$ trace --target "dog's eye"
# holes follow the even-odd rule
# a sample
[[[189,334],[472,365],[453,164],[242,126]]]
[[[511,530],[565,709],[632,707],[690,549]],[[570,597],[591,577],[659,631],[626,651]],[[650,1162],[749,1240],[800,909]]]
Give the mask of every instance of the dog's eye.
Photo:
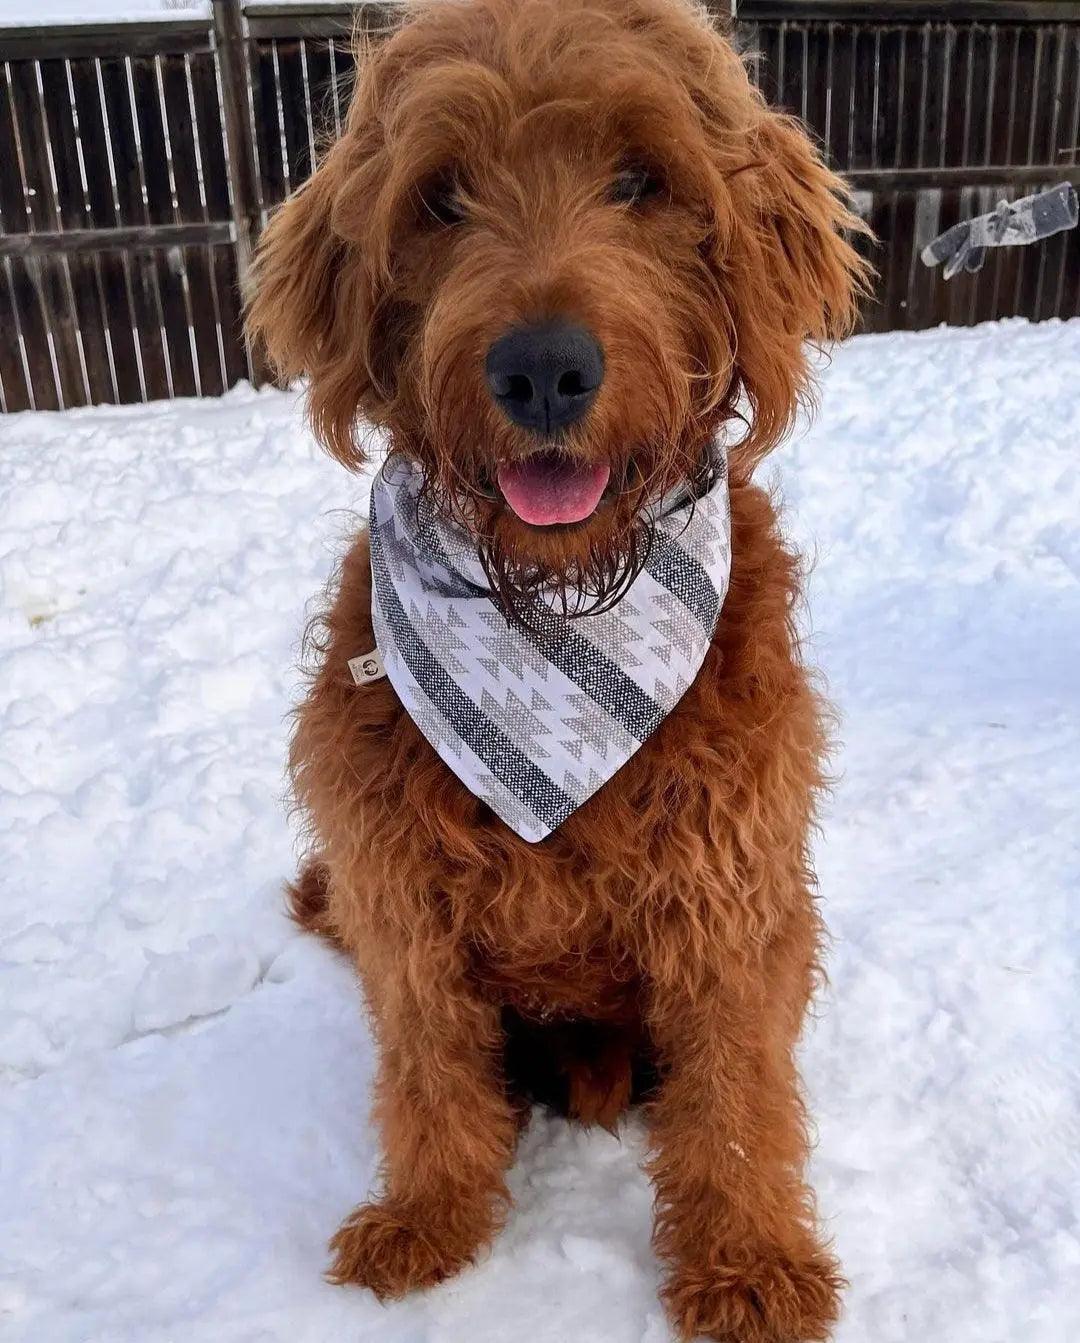
[[[427,222],[449,227],[462,222],[465,217],[465,211],[460,195],[459,186],[456,176],[451,173],[444,172],[430,178],[420,186],[419,191],[422,214]]]
[[[622,168],[616,175],[609,190],[609,199],[614,203],[634,207],[642,205],[659,196],[664,191],[664,184],[660,175],[653,169],[643,165],[632,165]]]

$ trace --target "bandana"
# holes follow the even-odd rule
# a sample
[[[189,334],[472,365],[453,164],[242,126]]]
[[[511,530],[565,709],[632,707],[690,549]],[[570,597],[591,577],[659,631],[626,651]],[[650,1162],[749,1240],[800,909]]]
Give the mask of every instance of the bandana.
[[[730,565],[730,519],[725,457],[720,454],[714,484],[697,500],[680,490],[657,503],[654,538],[646,564],[612,609],[594,614],[564,615],[551,593],[537,597],[524,623],[496,606],[474,541],[465,529],[435,513],[415,466],[392,456],[373,482],[370,513],[373,625],[383,668],[407,712],[449,769],[508,826],[529,843],[543,840],[604,785],[657,729],[691,685],[704,660],[728,586]]]

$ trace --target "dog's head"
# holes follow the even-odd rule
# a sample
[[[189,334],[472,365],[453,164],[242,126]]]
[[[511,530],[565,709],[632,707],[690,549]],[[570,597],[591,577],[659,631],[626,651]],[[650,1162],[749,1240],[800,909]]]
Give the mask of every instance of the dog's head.
[[[678,482],[706,483],[714,437],[745,408],[748,418],[731,453],[732,475],[743,479],[788,430],[809,384],[804,342],[830,340],[849,330],[864,268],[840,231],[859,226],[844,207],[842,183],[825,168],[799,124],[766,108],[729,43],[683,0],[426,0],[393,37],[362,55],[346,127],[311,178],[273,217],[260,245],[248,325],[283,375],[308,375],[312,425],[330,450],[348,465],[359,465],[358,419],[389,429],[394,447],[419,462],[440,505],[475,531],[496,587],[509,603],[541,582],[605,600],[631,575],[647,547],[649,504]]]

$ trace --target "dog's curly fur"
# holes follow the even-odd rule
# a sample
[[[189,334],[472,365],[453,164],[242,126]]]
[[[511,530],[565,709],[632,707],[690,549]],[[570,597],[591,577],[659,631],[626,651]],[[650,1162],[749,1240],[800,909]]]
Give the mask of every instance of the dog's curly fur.
[[[297,799],[310,825],[313,858],[291,893],[297,919],[345,947],[361,973],[381,1055],[376,1108],[385,1150],[385,1189],[336,1232],[331,1277],[391,1297],[443,1279],[474,1258],[507,1212],[506,1172],[531,1099],[611,1127],[630,1100],[645,1099],[665,1300],[680,1334],[756,1343],[825,1339],[837,1313],[841,1276],[820,1239],[805,1178],[806,1124],[792,1052],[814,983],[821,933],[807,851],[825,749],[823,708],[800,661],[792,618],[801,576],[752,469],[785,435],[810,386],[804,345],[848,331],[865,271],[843,234],[859,226],[799,124],[767,108],[728,41],[683,0],[428,0],[390,39],[362,55],[346,127],[310,180],[273,217],[260,246],[249,326],[284,375],[308,375],[311,422],[331,452],[351,468],[363,463],[358,420],[385,428],[393,449],[419,462],[440,505],[474,530],[505,605],[541,582],[601,600],[616,594],[649,537],[640,520],[645,499],[699,470],[711,439],[726,433],[731,445],[732,579],[713,644],[694,685],[630,762],[546,841],[531,846],[509,830],[445,768],[385,681],[357,690],[345,662],[372,644],[368,539],[358,535],[341,571],[290,756]],[[535,446],[494,407],[483,383],[483,352],[512,324],[553,315],[587,325],[602,342],[608,371],[592,410],[566,437],[565,452],[611,462],[618,489],[589,521],[571,529],[532,529],[519,522],[491,486],[498,464]],[[612,195],[612,183],[628,171],[642,187],[633,200]]]

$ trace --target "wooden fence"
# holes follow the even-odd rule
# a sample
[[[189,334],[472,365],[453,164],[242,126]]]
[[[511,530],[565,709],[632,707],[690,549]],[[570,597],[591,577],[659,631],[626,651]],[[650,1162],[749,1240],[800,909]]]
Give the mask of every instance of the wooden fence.
[[[242,378],[261,378],[242,339],[239,296],[254,242],[271,209],[308,174],[323,134],[340,126],[351,68],[350,35],[355,20],[374,31],[387,24],[394,3],[316,6],[213,0],[212,19],[0,30],[0,410],[17,410],[219,393]],[[1027,249],[994,249],[982,273],[948,281],[919,263],[918,250],[937,232],[996,203],[1067,178],[1080,186],[1080,3],[892,0],[739,0],[737,33],[768,98],[800,114],[819,136],[833,164],[849,176],[881,244],[872,254],[882,278],[863,314],[864,328],[877,330],[975,321],[1019,313],[1035,318],[1080,314],[1080,241],[1071,233]]]
[[[1066,233],[1033,247],[992,249],[981,272],[944,281],[941,267],[928,269],[918,259],[922,246],[951,225],[994,208],[995,204],[1068,179],[1080,186],[1080,3],[917,3],[913,0],[886,0],[882,4],[827,0],[804,4],[762,1],[739,5],[741,37],[748,50],[761,53],[753,68],[767,98],[801,115],[823,142],[830,160],[856,188],[859,208],[880,241],[871,256],[881,274],[873,300],[863,308],[864,330],[923,328],[941,323],[964,325],[1003,316],[1024,315],[1034,319],[1080,314],[1080,236]]]

